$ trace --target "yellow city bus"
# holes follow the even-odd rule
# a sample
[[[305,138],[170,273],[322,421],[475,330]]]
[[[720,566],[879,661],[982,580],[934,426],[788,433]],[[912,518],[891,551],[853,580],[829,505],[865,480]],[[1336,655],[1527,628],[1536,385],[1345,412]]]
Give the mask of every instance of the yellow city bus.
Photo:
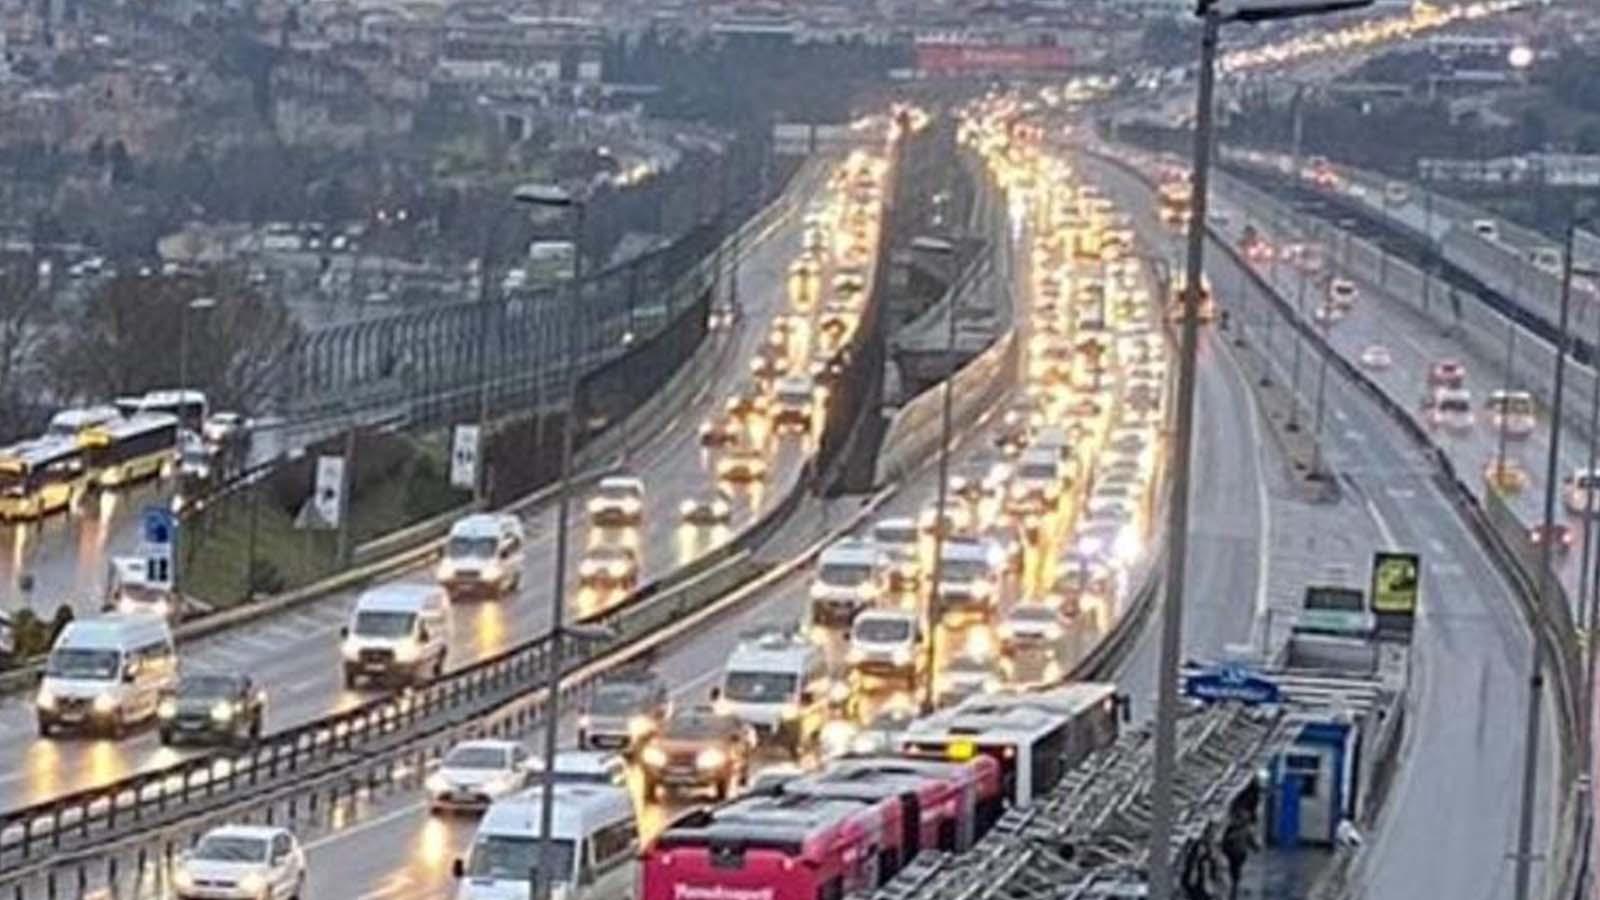
[[[90,475],[85,462],[83,449],[72,439],[46,436],[0,449],[0,520],[32,519],[71,508],[89,487]]]
[[[102,487],[113,488],[160,475],[172,465],[177,444],[178,420],[173,414],[141,414],[107,423],[85,431],[77,437],[79,445],[86,451],[88,468],[94,481]]]

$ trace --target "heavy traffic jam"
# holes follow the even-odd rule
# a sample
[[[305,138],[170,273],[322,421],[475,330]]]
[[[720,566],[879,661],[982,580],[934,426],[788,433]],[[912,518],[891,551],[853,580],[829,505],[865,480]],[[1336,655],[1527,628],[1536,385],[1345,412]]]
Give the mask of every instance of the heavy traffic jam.
[[[1012,294],[1017,374],[1004,402],[984,413],[952,452],[947,490],[868,521],[819,552],[798,605],[743,635],[690,698],[645,665],[612,673],[587,695],[553,761],[516,739],[466,739],[430,763],[421,800],[435,816],[479,816],[475,834],[452,866],[460,898],[529,897],[534,878],[554,884],[568,896],[692,900],[834,898],[883,884],[922,849],[964,850],[1006,810],[1046,793],[1075,762],[1114,739],[1127,704],[1112,685],[1072,680],[1072,669],[1128,606],[1145,572],[1164,466],[1171,286],[1153,289],[1127,217],[1033,135],[1012,128],[1009,110],[978,107],[959,132],[1003,201],[1018,263]],[[615,472],[598,481],[581,509],[588,533],[575,569],[584,613],[622,602],[644,583],[640,527],[667,517],[679,528],[729,530],[738,507],[753,511],[779,442],[812,446],[874,282],[888,157],[860,149],[840,163],[804,216],[800,249],[786,266],[786,307],[773,318],[749,361],[748,378],[706,417],[697,434],[708,484],[664,511],[645,472]],[[168,625],[153,616],[111,615],[75,622],[61,633],[35,700],[40,734],[122,733],[153,719],[164,743],[247,746],[262,735],[269,697],[247,676],[182,669]],[[463,602],[519,592],[531,538],[518,516],[478,512],[454,523],[430,579],[382,583],[355,596],[333,660],[347,691],[403,690],[448,672],[451,622]],[[307,852],[290,828],[238,824],[215,827],[172,863],[176,897],[298,896],[309,876]],[[547,764],[557,785],[549,811],[536,787]],[[541,819],[551,823],[549,855],[541,853]]]

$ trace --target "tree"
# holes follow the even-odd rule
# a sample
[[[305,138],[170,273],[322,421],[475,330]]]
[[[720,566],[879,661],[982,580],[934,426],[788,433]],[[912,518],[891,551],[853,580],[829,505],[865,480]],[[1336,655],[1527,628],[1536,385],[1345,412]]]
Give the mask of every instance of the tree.
[[[38,352],[43,343],[47,308],[37,289],[36,269],[30,260],[28,265],[0,270],[0,434],[11,435],[23,426],[23,410],[31,404],[24,401],[33,386],[27,382],[37,366]]]
[[[66,329],[58,329],[49,352],[52,382],[62,397],[93,400],[179,385],[182,347],[186,347],[187,386],[202,388],[220,405],[247,409],[259,405],[300,330],[283,303],[257,295],[238,280],[211,272],[199,277],[118,276],[97,290]],[[202,311],[188,308],[192,300],[202,296],[215,298],[216,306]]]

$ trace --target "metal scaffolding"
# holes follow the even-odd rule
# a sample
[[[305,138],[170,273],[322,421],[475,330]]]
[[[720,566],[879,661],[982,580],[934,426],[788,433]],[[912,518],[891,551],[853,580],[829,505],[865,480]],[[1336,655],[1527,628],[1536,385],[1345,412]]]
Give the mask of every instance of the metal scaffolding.
[[[1064,900],[1076,898],[1142,897],[1152,809],[1153,743],[1148,727],[1125,733],[1111,746],[1092,755],[1043,800],[1025,809],[1011,809],[975,847],[961,855],[926,852],[872,896],[877,900]],[[1178,859],[1183,845],[1202,836],[1207,824],[1219,820],[1262,763],[1286,747],[1295,734],[1294,718],[1277,708],[1224,705],[1195,709],[1178,722],[1178,776],[1174,787],[1177,819],[1171,858]]]

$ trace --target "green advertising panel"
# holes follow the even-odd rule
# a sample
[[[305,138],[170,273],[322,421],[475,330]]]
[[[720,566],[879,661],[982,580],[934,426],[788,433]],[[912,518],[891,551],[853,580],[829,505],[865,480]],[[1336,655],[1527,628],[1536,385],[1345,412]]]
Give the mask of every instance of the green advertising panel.
[[[1371,609],[1375,614],[1393,616],[1414,616],[1417,608],[1420,583],[1420,558],[1418,554],[1398,552],[1376,552],[1373,559],[1372,582],[1370,594]]]

